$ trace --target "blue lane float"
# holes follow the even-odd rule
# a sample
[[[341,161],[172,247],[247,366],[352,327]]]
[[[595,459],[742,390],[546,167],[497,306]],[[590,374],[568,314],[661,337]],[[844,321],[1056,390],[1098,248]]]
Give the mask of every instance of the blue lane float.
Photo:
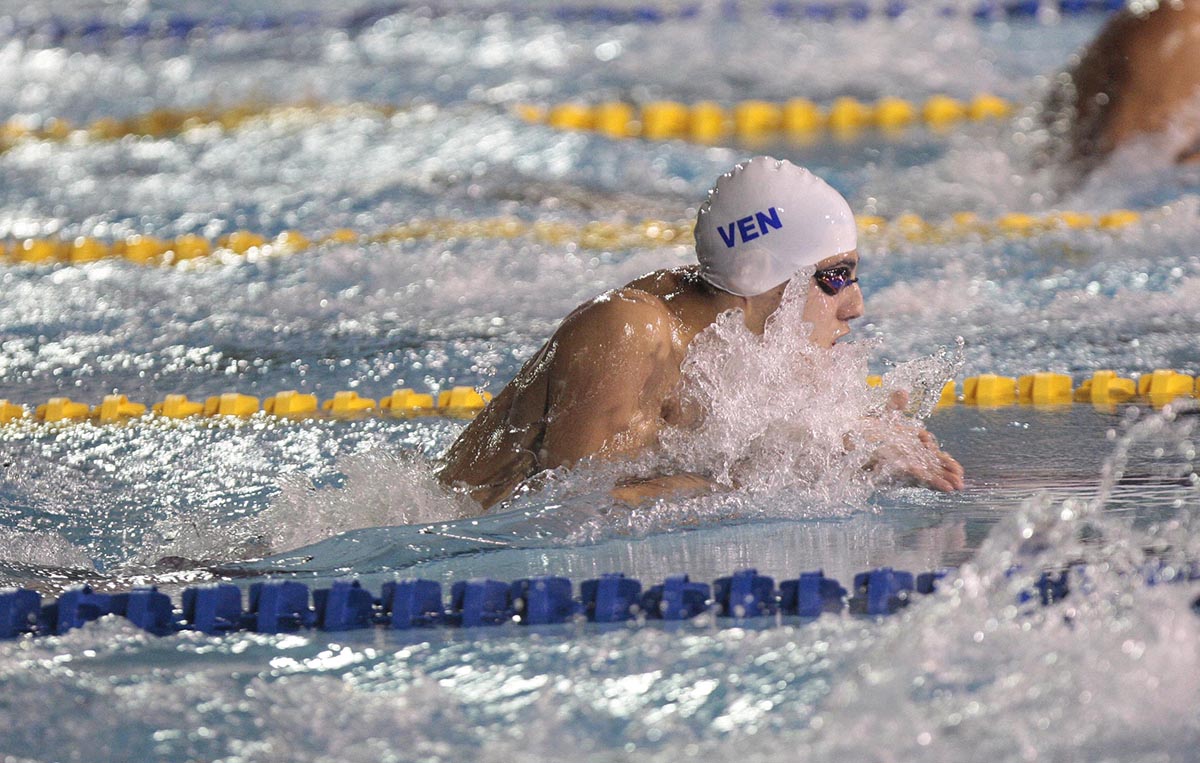
[[[384,583],[381,600],[381,612],[377,621],[393,629],[407,629],[417,627],[429,627],[440,624],[444,617],[441,585],[433,581],[416,579],[390,582]]]
[[[503,582],[489,579],[474,579],[454,583],[451,590],[451,605],[446,617],[448,624],[469,628],[490,625],[497,625],[511,618],[512,609],[509,585]]]
[[[220,584],[201,588],[189,588],[182,593],[182,621],[192,629],[211,635],[218,635],[240,630],[242,626],[241,590],[237,586],[230,584]]]
[[[41,595],[35,592],[21,589],[0,592],[0,638],[10,639],[23,634],[35,632],[35,626],[41,606]]]
[[[847,591],[838,581],[824,576],[822,571],[804,573],[796,580],[783,581],[780,586],[780,610],[783,614],[804,617],[816,617],[826,612],[835,613],[841,610],[846,599]]]
[[[347,25],[338,20],[313,13],[298,13],[278,16],[264,15],[232,15],[209,17],[197,17],[178,14],[126,21],[117,21],[98,18],[84,19],[70,19],[51,16],[31,21],[11,21],[0,37],[32,40],[54,46],[70,43],[93,44],[117,42],[166,41],[184,41],[194,37],[208,37],[230,33],[265,33],[296,32],[320,28],[341,28]]]
[[[853,579],[854,595],[850,602],[850,611],[856,614],[877,615],[891,614],[906,606],[915,588],[914,577],[911,573],[885,568],[857,574]]]
[[[735,573],[731,576],[717,579],[714,583],[714,598],[720,615],[739,618],[768,616],[776,614],[777,608],[774,580],[770,577],[758,575],[756,569],[747,569]]]
[[[634,618],[642,597],[641,584],[638,580],[626,577],[621,573],[603,574],[599,579],[584,581],[581,585],[581,607],[589,621],[603,623],[620,622]]]
[[[335,581],[331,588],[313,590],[313,602],[315,613],[315,624],[318,629],[328,631],[354,630],[370,627],[376,620],[375,609],[381,602],[364,589],[358,581]]]
[[[243,609],[243,590],[229,582],[186,588],[177,608],[170,597],[150,586],[116,594],[96,593],[89,585],[69,590],[47,604],[38,592],[22,589],[0,590],[0,638],[61,635],[107,615],[122,616],[141,629],[162,636],[188,630],[218,636],[240,631],[275,634],[313,629],[336,632],[380,627],[395,630],[448,626],[469,629],[512,623],[531,626],[551,626],[576,621],[617,624],[633,620],[683,621],[709,612],[718,624],[739,624],[785,616],[811,620],[826,614],[846,613],[876,618],[895,614],[921,595],[933,594],[948,569],[918,574],[883,567],[855,575],[850,590],[817,570],[778,583],[752,569],[740,570],[709,585],[680,574],[644,589],[641,581],[616,572],[580,582],[576,598],[572,581],[565,577],[545,576],[520,579],[511,583],[483,578],[455,582],[446,601],[439,582],[419,579],[387,581],[378,597],[355,580],[339,580],[311,592],[308,586],[292,580],[259,582],[249,586]],[[1018,604],[1052,606],[1070,595],[1073,583],[1088,589],[1086,569],[1077,564],[1065,569],[1042,572],[1029,589],[1018,596]],[[1158,564],[1141,571],[1147,585],[1200,581],[1200,563],[1174,568]],[[1200,597],[1192,606],[1200,614]]]
[[[251,623],[250,629],[260,633],[279,633],[292,632],[315,625],[317,616],[309,606],[309,590],[306,585],[292,581],[257,583],[251,585],[249,594],[250,606],[246,617]]]
[[[503,14],[520,18],[547,17],[564,22],[656,25],[711,16],[726,22],[766,15],[775,19],[819,22],[862,21],[872,18],[897,18],[912,11],[916,4],[897,0],[880,5],[857,0],[834,2],[779,0],[764,5],[726,1],[715,7],[699,3],[687,3],[666,9],[650,5],[628,7],[593,5],[570,7],[531,8],[516,4],[503,4],[482,8],[431,7],[415,3],[394,3],[368,8],[350,15],[310,12],[283,14],[230,14],[204,17],[178,14],[119,21],[100,18],[74,19],[51,16],[31,21],[0,18],[0,38],[30,39],[56,46],[68,43],[105,43],[122,41],[169,40],[183,41],[231,33],[294,33],[320,29],[358,32],[389,16],[409,10],[436,16],[460,15],[470,17]],[[946,4],[934,12],[944,17],[972,17],[983,22],[1035,17],[1042,12],[1067,16],[1114,12],[1124,7],[1124,0],[1012,0],[997,2],[984,1],[969,7]]]
[[[660,618],[664,620],[684,620],[693,618],[707,610],[710,597],[710,586],[705,583],[691,582],[687,574],[668,577],[663,584],[650,587],[643,599],[643,610],[648,618]]]
[[[572,597],[572,583],[567,577],[543,577],[518,580],[511,585],[510,594],[514,612],[523,625],[547,625],[564,623],[578,613],[579,608]]]

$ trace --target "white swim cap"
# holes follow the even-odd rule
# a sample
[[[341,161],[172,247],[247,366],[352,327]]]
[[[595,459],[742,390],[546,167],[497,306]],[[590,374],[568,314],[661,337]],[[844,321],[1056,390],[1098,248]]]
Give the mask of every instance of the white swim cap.
[[[787,161],[760,156],[739,165],[718,179],[699,211],[695,229],[696,251],[702,277],[715,287],[739,296],[755,296],[788,281],[800,268],[857,248],[857,229],[851,209],[843,197],[819,177]]]

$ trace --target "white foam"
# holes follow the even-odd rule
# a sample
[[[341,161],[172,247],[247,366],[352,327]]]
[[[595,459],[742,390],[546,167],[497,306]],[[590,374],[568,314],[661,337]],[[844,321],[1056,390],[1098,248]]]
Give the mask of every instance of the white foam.
[[[740,312],[729,312],[694,339],[683,365],[682,396],[705,412],[699,427],[669,429],[661,436],[665,461],[676,469],[703,473],[721,484],[759,493],[801,486],[830,503],[860,503],[883,476],[896,476],[891,468],[873,468],[884,443],[910,457],[922,458],[927,451],[918,443],[919,423],[888,407],[888,397],[899,390],[925,401],[951,374],[953,368],[942,359],[926,358],[889,375],[888,383],[879,389],[866,386],[871,342],[840,343],[827,350],[810,342],[811,326],[802,321],[808,277],[794,277],[761,337],[747,330]]]
[[[0,529],[0,557],[5,563],[92,571],[96,570],[94,562],[85,550],[75,545],[57,533],[44,531],[38,532],[24,532],[16,530]]]
[[[144,553],[147,562],[165,556],[178,556],[190,559],[234,559],[267,555],[304,546],[353,529],[429,523],[463,518],[478,513],[478,506],[465,497],[447,492],[436,480],[433,462],[413,452],[374,450],[341,458],[336,466],[343,477],[338,484],[319,487],[303,472],[290,472],[279,477],[279,493],[260,511],[226,525],[204,525],[184,519],[170,519],[160,525]]]
[[[374,451],[344,458],[338,465],[345,476],[345,484],[337,488],[314,489],[310,480],[300,475],[289,477],[282,481],[280,495],[253,520],[273,550],[291,549],[349,530],[366,527],[418,524],[463,518],[478,513],[478,507],[467,498],[447,492],[437,481],[432,463],[416,454]]]

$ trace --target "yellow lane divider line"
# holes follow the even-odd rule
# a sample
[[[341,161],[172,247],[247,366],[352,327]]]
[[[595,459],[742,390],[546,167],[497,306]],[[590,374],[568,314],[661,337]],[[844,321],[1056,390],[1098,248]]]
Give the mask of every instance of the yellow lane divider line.
[[[112,394],[95,406],[58,396],[30,411],[23,405],[0,398],[0,425],[30,419],[43,423],[91,421],[96,424],[116,423],[151,415],[172,419],[196,417],[247,417],[259,414],[293,420],[316,419],[354,419],[374,416],[406,418],[437,416],[471,419],[490,402],[493,394],[458,385],[435,396],[406,388],[396,390],[380,400],[361,397],[356,391],[339,391],[322,403],[315,395],[289,390],[276,393],[261,404],[258,397],[230,392],[195,402],[183,394],[171,394],[151,406],[129,401],[125,395]],[[956,381],[946,382],[940,393],[939,406],[964,405],[985,408],[1019,405],[1050,406],[1089,403],[1101,409],[1132,402],[1147,402],[1158,408],[1180,398],[1200,397],[1200,381],[1195,376],[1169,369],[1159,369],[1133,378],[1123,377],[1111,370],[1097,370],[1076,387],[1070,375],[1043,371],[1016,377],[985,374],[964,378],[961,389]],[[870,386],[882,386],[882,377],[870,375],[865,382]]]
[[[652,140],[684,139],[702,143],[711,143],[733,136],[747,141],[774,135],[786,135],[802,139],[828,132],[840,137],[856,137],[865,129],[881,129],[885,134],[901,132],[914,125],[922,125],[942,133],[961,123],[1001,120],[1014,111],[1014,105],[1002,98],[984,92],[966,101],[942,94],[932,95],[921,103],[888,96],[870,104],[851,97],[837,98],[827,107],[799,98],[781,102],[745,100],[728,107],[710,100],[690,104],[667,100],[649,102],[639,105],[617,101],[594,104],[571,102],[551,105],[521,104],[516,107],[517,115],[530,123],[543,124],[562,130],[593,131],[615,138],[642,138]]]
[[[964,380],[960,391],[955,382],[947,382],[940,393],[939,406],[959,404],[982,407],[1001,407],[1015,405],[1055,406],[1077,403],[1090,403],[1100,408],[1109,408],[1115,405],[1139,401],[1149,402],[1153,407],[1160,407],[1180,398],[1200,398],[1200,378],[1170,369],[1157,369],[1133,378],[1123,377],[1111,370],[1098,370],[1075,387],[1071,376],[1059,373],[1041,372],[1015,377],[987,374],[969,377]],[[879,384],[875,377],[867,382]]]
[[[604,251],[694,244],[693,221],[646,220],[639,223],[612,223],[595,221],[583,224],[552,222],[527,222],[516,218],[502,217],[467,220],[438,219],[414,220],[377,233],[363,233],[343,228],[313,239],[297,231],[286,231],[270,238],[252,231],[240,230],[213,240],[190,233],[170,240],[142,234],[112,241],[83,236],[68,240],[53,236],[0,241],[0,261],[33,264],[79,264],[117,257],[140,264],[166,266],[177,265],[214,256],[274,255],[294,253],[329,244],[360,245],[428,239],[510,239],[526,237],[551,245],[572,244],[584,249]],[[1026,238],[1055,231],[1092,229],[1112,232],[1139,223],[1143,213],[1127,210],[1115,210],[1100,215],[1063,211],[1037,216],[1013,212],[988,221],[972,213],[958,213],[941,222],[931,222],[910,213],[891,219],[864,215],[856,218],[861,233],[866,239],[884,242],[941,243],[972,237]]]
[[[436,395],[416,392],[410,388],[398,389],[379,400],[362,397],[355,391],[337,391],[331,399],[319,402],[315,395],[290,390],[278,392],[261,403],[258,397],[231,392],[210,397],[202,401],[192,401],[184,394],[171,394],[152,406],[130,401],[124,394],[107,395],[98,405],[93,406],[64,397],[56,397],[32,410],[32,419],[44,423],[89,421],[99,424],[115,423],[152,415],[173,419],[225,416],[247,417],[260,413],[284,419],[351,419],[372,416],[407,418],[434,416],[470,419],[492,399],[491,393],[478,391],[470,387],[457,386]],[[26,407],[0,398],[0,424],[20,421],[30,417]]]
[[[517,104],[516,114],[527,121],[570,130],[593,130],[613,137],[659,139],[684,138],[707,143],[732,135],[748,139],[782,132],[800,137],[828,131],[850,137],[867,128],[898,132],[918,123],[942,132],[961,122],[995,120],[1007,117],[1014,109],[1012,102],[984,92],[967,101],[938,93],[920,102],[886,96],[871,104],[848,96],[835,99],[827,108],[801,97],[782,103],[760,100],[745,100],[728,107],[709,100],[688,104],[668,100],[652,101],[638,106],[623,102],[609,102],[593,105],[575,102],[547,106]],[[109,141],[130,137],[168,138],[196,128],[233,130],[258,119],[326,120],[351,115],[391,116],[405,109],[391,104],[359,102],[341,105],[306,102],[287,104],[249,102],[227,107],[162,108],[124,118],[102,117],[81,125],[60,117],[14,116],[0,124],[0,153],[25,140],[68,142]]]
[[[0,152],[7,151],[20,142],[28,140],[66,142],[113,141],[128,137],[143,137],[162,138],[175,136],[192,129],[209,128],[233,130],[255,120],[292,120],[309,122],[351,116],[367,115],[389,117],[403,110],[395,105],[360,103],[341,105],[305,103],[285,105],[262,103],[246,103],[224,108],[204,107],[189,109],[157,109],[123,119],[103,117],[82,125],[76,125],[65,119],[53,117],[42,120],[32,118],[12,117],[0,125]]]

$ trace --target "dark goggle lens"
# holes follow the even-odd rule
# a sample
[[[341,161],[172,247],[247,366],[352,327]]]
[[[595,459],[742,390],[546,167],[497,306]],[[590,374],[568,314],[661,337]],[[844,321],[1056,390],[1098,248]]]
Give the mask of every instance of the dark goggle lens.
[[[859,279],[850,277],[850,268],[845,266],[840,266],[818,271],[813,276],[821,290],[830,296],[836,295],[844,288],[857,283]]]

